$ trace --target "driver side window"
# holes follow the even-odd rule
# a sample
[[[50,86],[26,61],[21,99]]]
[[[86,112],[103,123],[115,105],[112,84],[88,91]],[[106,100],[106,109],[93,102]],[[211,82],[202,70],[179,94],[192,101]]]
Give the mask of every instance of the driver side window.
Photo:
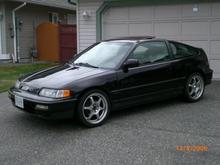
[[[152,42],[147,42],[139,44],[135,50],[133,52],[130,57],[130,59],[135,59],[139,60],[140,64],[144,65],[145,64],[149,64],[157,62],[165,61],[169,59],[169,55],[167,47],[165,43],[166,42],[158,41],[154,41]]]

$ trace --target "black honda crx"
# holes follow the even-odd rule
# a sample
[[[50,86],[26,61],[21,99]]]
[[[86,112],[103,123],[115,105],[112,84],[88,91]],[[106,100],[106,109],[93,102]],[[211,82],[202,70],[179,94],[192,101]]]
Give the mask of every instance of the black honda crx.
[[[70,61],[66,64],[54,67],[24,76],[18,79],[14,87],[9,90],[9,97],[15,106],[20,109],[31,114],[45,118],[66,118],[76,116],[86,127],[94,127],[103,124],[112,110],[120,109],[128,107],[181,95],[190,102],[195,102],[202,98],[206,85],[211,83],[213,72],[210,68],[207,57],[203,49],[194,47],[178,42],[150,37],[125,37],[121,38],[108,40],[96,43],[77,55]]]

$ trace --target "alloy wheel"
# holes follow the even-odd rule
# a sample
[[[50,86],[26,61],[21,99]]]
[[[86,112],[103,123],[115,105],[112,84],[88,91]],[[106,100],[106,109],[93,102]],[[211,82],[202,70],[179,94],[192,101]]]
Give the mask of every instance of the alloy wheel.
[[[104,95],[103,95],[100,93],[93,93],[86,97],[86,98],[83,103],[82,109],[82,113],[84,118],[88,123],[93,124],[97,124],[103,121],[105,118],[108,112],[108,104],[107,100]]]
[[[203,94],[204,90],[204,82],[203,78],[199,75],[195,74],[196,75],[192,75],[189,80],[188,83],[187,91],[190,98],[194,100],[198,100]]]

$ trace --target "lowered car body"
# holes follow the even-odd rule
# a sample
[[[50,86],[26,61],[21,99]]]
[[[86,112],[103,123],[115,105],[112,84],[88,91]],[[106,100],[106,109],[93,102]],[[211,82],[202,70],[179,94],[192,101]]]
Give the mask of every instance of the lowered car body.
[[[131,37],[105,41],[97,43],[76,56],[68,63],[22,77],[18,80],[16,85],[9,90],[9,97],[17,108],[35,115],[46,118],[69,118],[75,115],[79,118],[82,123],[89,127],[101,125],[106,119],[110,111],[162,99],[179,95],[183,95],[187,100],[192,102],[197,101],[202,97],[206,85],[211,83],[213,71],[210,69],[206,54],[202,49],[189,46],[178,42],[152,38],[150,37]]]

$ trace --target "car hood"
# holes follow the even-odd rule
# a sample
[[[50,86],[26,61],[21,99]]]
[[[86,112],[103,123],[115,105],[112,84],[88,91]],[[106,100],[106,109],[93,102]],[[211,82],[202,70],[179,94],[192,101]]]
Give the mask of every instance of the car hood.
[[[88,67],[81,66],[63,65],[64,66],[59,66],[40,71],[32,74],[24,78],[23,77],[22,83],[24,83],[29,86],[41,88],[53,88],[57,89],[66,87],[69,84],[73,82],[87,77],[97,75],[95,74],[100,74],[107,71],[108,70],[103,69]]]

